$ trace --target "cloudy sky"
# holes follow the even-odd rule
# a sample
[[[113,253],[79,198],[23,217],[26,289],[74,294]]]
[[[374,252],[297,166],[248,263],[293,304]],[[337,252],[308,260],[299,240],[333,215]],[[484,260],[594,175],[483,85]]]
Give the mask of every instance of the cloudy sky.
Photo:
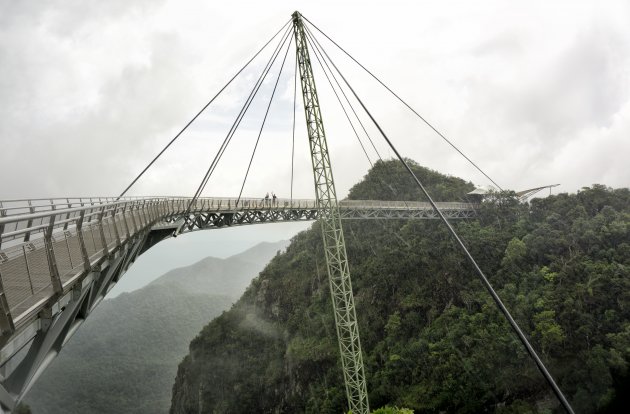
[[[572,192],[596,182],[619,188],[630,185],[630,3],[626,1],[321,1],[227,2],[156,0],[63,0],[45,2],[0,0],[0,199],[119,194],[165,144],[297,10],[341,44],[455,143],[502,187],[516,190],[560,182],[559,191]],[[269,55],[267,49],[129,193],[137,195],[192,195]],[[320,36],[323,44],[403,154],[430,168],[483,185],[490,183],[421,122]],[[294,54],[290,53],[243,194],[258,198],[270,190],[285,198],[290,194]],[[338,193],[341,198],[366,173],[369,166],[319,67],[315,68]],[[273,68],[205,191],[205,196],[233,196],[238,194],[281,60]],[[312,198],[313,192],[303,113],[299,107],[296,139],[294,197]],[[367,128],[384,158],[392,155],[371,125]]]
[[[409,1],[379,2],[353,1],[282,2],[132,1],[53,1],[45,2],[0,0],[0,198],[118,194],[158,151],[297,9],[379,76],[483,168],[501,186],[517,190],[552,183],[562,184],[558,191],[572,191],[596,182],[616,187],[630,185],[627,157],[630,152],[630,7],[628,1],[513,1],[447,2]],[[192,194],[268,56],[264,55],[250,67],[131,191],[135,194]],[[489,182],[424,125],[332,47],[323,43],[401,151],[421,164],[481,184]],[[293,56],[291,52],[243,194],[257,197],[271,190],[284,197],[290,192]],[[365,174],[369,165],[320,71],[316,68],[326,128],[340,197]],[[203,195],[229,196],[238,194],[277,71],[275,66]],[[298,112],[294,196],[311,197],[312,188],[302,110]],[[384,158],[391,155],[372,128],[371,135]]]

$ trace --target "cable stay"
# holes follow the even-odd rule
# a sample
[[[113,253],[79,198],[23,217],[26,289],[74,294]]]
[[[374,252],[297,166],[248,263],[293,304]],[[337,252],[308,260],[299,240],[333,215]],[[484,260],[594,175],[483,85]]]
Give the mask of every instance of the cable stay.
[[[291,161],[291,170],[290,193],[290,200],[291,206],[293,203],[293,192],[294,170],[295,148],[295,137],[296,115],[297,89],[298,60],[297,49],[296,52],[295,58],[294,77],[294,88],[292,114],[293,115],[292,136]]]
[[[290,28],[288,28],[284,36],[283,40],[279,43],[267,64],[258,79],[231,127],[218,152],[212,162],[192,200],[191,199],[191,204],[198,198],[205,188],[208,181],[226,150],[241,122],[258,92],[284,44],[290,36]]]
[[[353,124],[335,90],[335,88],[328,75],[327,69],[339,89],[345,98],[353,113],[361,125],[365,133],[376,152],[377,156],[380,161],[384,161],[380,154],[376,149],[374,143],[349,99],[345,93],[340,83],[338,82],[333,70],[330,67],[324,57],[323,52],[313,37],[309,29],[305,25],[305,33],[308,41],[324,73],[344,112],[363,150],[363,152],[371,166],[373,169],[374,166]],[[391,191],[395,197],[397,194],[397,190],[395,185],[393,186],[389,183],[385,182],[379,175],[375,174],[375,175],[382,187]],[[406,201],[402,201],[407,205]],[[399,237],[397,233],[395,237]]]
[[[369,157],[361,140],[343,104],[335,90],[335,87],[330,80],[330,76],[334,79],[337,86],[343,95],[347,103],[350,107],[353,113],[361,125],[362,128],[376,152],[378,158],[381,162],[383,160],[380,154],[376,149],[374,143],[349,99],[335,75],[333,70],[330,67],[318,45],[314,40],[312,34],[309,29],[305,25],[305,33],[309,43],[326,77],[331,88],[335,94],[341,107],[357,138],[365,156],[373,169],[374,165]],[[396,231],[385,227],[380,221],[376,221],[383,229],[391,234],[408,247],[410,247],[409,243]],[[389,183],[385,182],[379,175],[375,175],[382,187],[391,191],[395,197],[397,193],[396,188]],[[406,201],[403,201],[404,205],[408,206]],[[331,73],[329,77],[327,72]]]
[[[252,164],[267,118],[272,103],[274,98],[279,81],[281,77],[289,50],[293,40],[292,37],[287,47],[277,78],[268,104],[266,110],[259,132],[247,169],[236,203],[237,207],[241,198],[244,187]]]
[[[174,137],[133,180],[122,192],[117,198],[116,200],[118,200],[126,194],[129,190],[143,175],[161,156],[182,134],[216,99],[245,69],[278,35],[291,22],[290,20],[282,26],[245,64],[217,93],[214,97],[209,100],[202,108]]]
[[[333,91],[336,91],[326,72],[326,68],[335,82],[341,93],[344,97],[354,115],[368,139],[378,157],[381,161],[383,160],[370,135],[367,131],[364,125],[345,92],[341,86],[334,73],[322,55],[322,59],[320,61],[320,56],[322,53],[314,42],[312,42],[312,34],[309,29],[305,25],[305,32],[309,41],[309,43],[314,45],[313,49],[316,57]],[[336,92],[335,93],[343,109],[343,105]],[[346,112],[346,116],[352,126],[352,123]],[[363,144],[361,144],[362,148]]]
[[[246,113],[272,67],[284,45],[291,35],[291,26],[285,32],[281,41],[280,41],[256,82],[248,97],[227,134],[212,162],[209,167],[193,197],[190,201],[184,214],[185,220],[173,235],[179,235],[188,222],[190,213],[192,207],[203,191],[220,160],[221,159]]]
[[[521,329],[510,313],[473,257],[457,233],[433,200],[426,189],[405,160],[398,151],[392,142],[344,76],[339,69],[324,50],[324,54],[335,69],[387,143],[402,164],[412,177],[433,208],[447,228],[473,267],[496,304],[536,364],[538,368],[558,399],[561,404],[569,414],[573,414],[574,412],[571,406],[542,361],[539,357]]]
[[[407,103],[397,94],[350,54],[343,48],[313,23],[304,16],[305,20],[332,43],[365,71],[388,91],[413,113],[439,136],[453,148],[473,166],[499,189],[502,191],[504,190],[487,174],[474,162],[467,156],[443,134]]]
[[[331,88],[338,101],[341,108],[346,117],[362,149],[364,154],[372,168],[374,165],[368,154],[362,141],[352,121],[333,84],[319,56],[316,48],[312,47],[312,49],[317,60],[319,62],[323,72],[326,77]],[[309,40],[309,44],[313,45],[312,44]],[[378,156],[380,159],[380,154]],[[308,39],[308,33],[307,36]]]

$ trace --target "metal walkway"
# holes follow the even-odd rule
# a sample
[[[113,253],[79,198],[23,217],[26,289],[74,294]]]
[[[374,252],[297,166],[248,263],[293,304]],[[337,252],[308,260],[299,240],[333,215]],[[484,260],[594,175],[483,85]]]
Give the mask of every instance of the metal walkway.
[[[219,198],[199,198],[186,214],[190,198],[168,197],[143,197],[122,199],[104,198],[20,200],[0,202],[0,396],[0,405],[7,411],[22,396],[94,307],[100,302],[138,255],[160,241],[173,235],[174,230],[181,226],[187,232],[230,226],[279,222],[317,220],[321,213],[314,200],[270,200]],[[339,201],[341,219],[437,219],[437,215],[428,203],[417,202],[367,201]],[[440,210],[451,219],[472,218],[475,214],[474,205],[463,203],[438,203]]]

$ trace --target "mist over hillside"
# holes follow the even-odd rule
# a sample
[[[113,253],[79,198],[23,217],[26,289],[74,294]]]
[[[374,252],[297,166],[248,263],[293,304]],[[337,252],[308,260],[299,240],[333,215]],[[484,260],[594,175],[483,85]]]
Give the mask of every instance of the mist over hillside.
[[[289,244],[288,240],[271,243],[265,242],[225,259],[208,257],[189,266],[172,270],[155,280],[150,284],[161,286],[176,286],[189,293],[196,294],[202,293],[216,295],[224,295],[237,299],[248,285],[253,277],[258,274],[274,255],[279,251],[283,250]]]
[[[177,365],[187,352],[189,342],[207,322],[229,308],[250,282],[273,256],[287,245],[287,241],[272,243],[262,243],[244,252],[226,259],[209,257],[189,266],[172,270],[145,287],[102,302],[89,317],[25,397],[25,402],[30,405],[34,414],[139,413],[153,414],[169,412],[172,385]]]

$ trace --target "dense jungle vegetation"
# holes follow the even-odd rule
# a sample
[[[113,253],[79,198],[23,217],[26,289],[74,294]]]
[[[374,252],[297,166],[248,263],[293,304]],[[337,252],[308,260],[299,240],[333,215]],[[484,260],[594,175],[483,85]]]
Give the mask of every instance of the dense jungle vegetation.
[[[561,411],[548,386],[443,225],[436,220],[366,221],[343,222],[372,407],[394,406],[407,407],[417,413],[459,412],[548,413]],[[594,185],[573,194],[560,194],[522,204],[511,193],[497,194],[480,205],[476,219],[452,221],[455,227],[578,413],[615,412],[628,405],[630,340],[630,190]],[[231,309],[207,325],[190,345],[190,352],[180,365],[173,391],[171,414],[270,412],[336,414],[347,410],[319,224],[315,223],[311,229],[296,236],[285,253],[276,256]],[[422,200],[422,196],[397,162],[380,162],[349,193],[351,199]],[[413,168],[437,200],[458,201],[473,188],[472,184],[428,170],[414,163]]]

